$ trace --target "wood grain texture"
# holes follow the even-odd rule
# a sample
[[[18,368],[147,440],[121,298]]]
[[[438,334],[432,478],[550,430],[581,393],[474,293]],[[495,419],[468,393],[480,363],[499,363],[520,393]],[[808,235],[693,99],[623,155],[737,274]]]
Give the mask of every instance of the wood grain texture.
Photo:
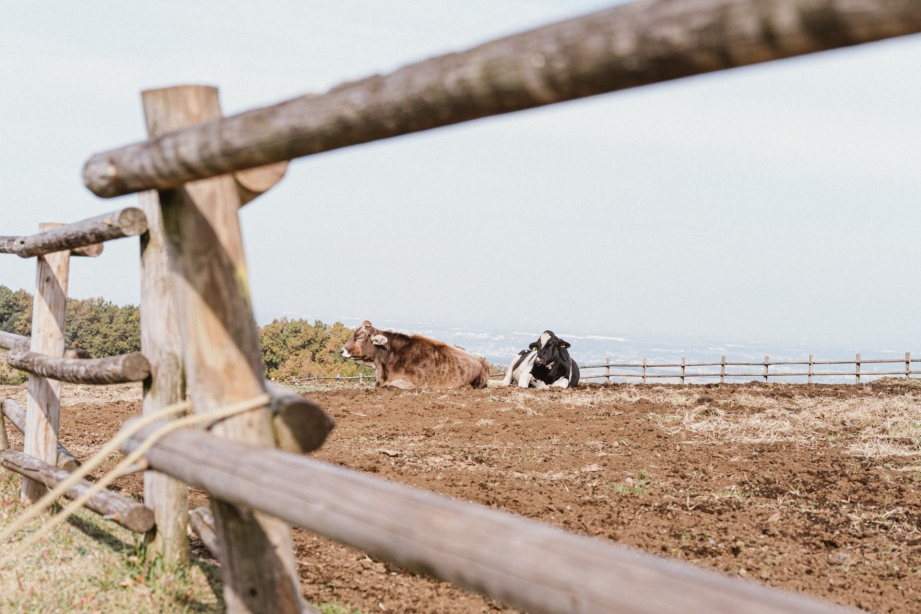
[[[30,347],[32,353],[54,357],[63,357],[66,304],[69,273],[69,251],[59,251],[36,258],[36,290],[34,295]],[[57,437],[59,421],[61,382],[34,374],[29,376],[27,410],[24,436],[24,450],[26,454],[52,465],[57,461]],[[31,502],[39,499],[46,491],[45,485],[24,477],[20,496],[24,502]],[[61,225],[46,223],[40,225],[39,232],[49,231]],[[25,352],[24,346],[15,346],[7,356],[9,362],[12,353]]]
[[[262,355],[252,310],[238,214],[240,203],[233,177],[227,175],[159,193],[179,331],[183,342],[183,361],[189,395],[197,413],[206,413],[233,403],[248,400],[265,392]],[[225,600],[229,612],[300,612],[311,609],[302,602],[289,526],[274,518],[212,498],[216,529],[219,541]],[[159,133],[160,126],[193,123],[221,115],[216,88],[201,86],[184,86],[143,92],[142,97],[149,133]],[[275,446],[268,406],[225,421],[213,428],[220,436],[266,447]]]
[[[151,465],[225,501],[264,512],[403,567],[438,577],[531,613],[639,613],[680,612],[688,614],[746,613],[755,614],[855,612],[837,605],[754,583],[570,532],[479,505],[452,499],[305,457],[220,439],[199,429],[182,429],[163,438],[146,454]],[[125,453],[137,447],[147,431],[143,431],[124,444]]]
[[[75,223],[59,226],[33,235],[21,237],[0,237],[0,253],[11,253],[27,258],[64,250],[80,250],[80,256],[97,256],[102,253],[102,243],[114,239],[139,235],[146,230],[146,220],[142,210],[135,208],[126,208],[101,215]]]
[[[0,404],[0,412],[7,417],[10,421],[21,433],[25,434],[26,414],[26,410],[12,399],[4,399]],[[54,465],[70,473],[81,464],[78,459],[67,450],[62,444],[58,443],[56,460]]]
[[[288,165],[287,160],[269,165],[239,171],[233,174],[234,181],[236,185],[241,206],[246,205],[276,185],[285,175]]]
[[[30,338],[28,337],[2,331],[0,331],[0,348],[9,350],[21,344],[27,346],[30,344]]]
[[[85,507],[109,519],[134,532],[143,533],[151,530],[154,524],[153,512],[141,503],[108,490],[103,490],[92,497],[86,502]],[[0,465],[13,471],[52,488],[69,477],[69,472],[61,468],[45,463],[18,451],[9,449],[0,453]],[[81,480],[65,493],[66,497],[72,500],[82,496],[92,487],[92,483],[86,480]]]
[[[84,184],[103,198],[154,188],[167,189],[192,181],[349,146],[500,114],[679,78],[921,32],[921,0],[648,0],[630,3],[497,40],[460,53],[453,53],[412,64],[385,76],[378,75],[335,87],[322,96],[309,95],[92,156],[84,166]]]
[[[7,353],[7,361],[10,366],[45,378],[73,383],[90,384],[112,384],[142,381],[150,374],[150,368],[147,359],[141,353],[134,353],[97,359],[61,358],[35,353],[17,345]]]
[[[199,506],[189,511],[189,523],[192,529],[213,556],[218,557],[219,547],[215,531],[213,515],[211,509],[205,506]]]
[[[158,192],[148,191],[139,194],[139,205],[147,217],[148,231],[141,238],[141,347],[151,366],[151,376],[144,381],[143,413],[155,413],[165,407],[183,401],[186,395],[182,358],[182,341],[176,314],[166,242],[166,236]],[[188,487],[180,481],[156,471],[146,471],[144,475],[144,503],[154,510],[157,530],[146,536],[150,556],[159,556],[168,567],[187,566],[190,555],[188,537]],[[185,126],[188,122],[168,123],[168,117],[158,117],[158,123],[147,117],[148,134],[152,137],[167,131]]]
[[[8,434],[5,421],[2,415],[0,415],[0,451],[6,450],[10,447],[9,444]]]
[[[311,452],[320,448],[335,425],[335,419],[310,400],[277,384],[266,382],[267,392],[271,395],[272,425],[275,442],[278,448],[292,453],[303,454]]]

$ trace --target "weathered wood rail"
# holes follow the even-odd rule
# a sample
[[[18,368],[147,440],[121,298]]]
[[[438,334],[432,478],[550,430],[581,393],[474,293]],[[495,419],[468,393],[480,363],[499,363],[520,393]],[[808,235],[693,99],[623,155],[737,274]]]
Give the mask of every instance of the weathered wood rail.
[[[190,86],[143,92],[149,140],[92,156],[84,166],[84,184],[103,198],[140,191],[148,231],[142,235],[142,349],[152,373],[145,381],[145,414],[183,397],[185,380],[196,412],[210,413],[225,405],[258,397],[266,390],[252,315],[238,216],[238,208],[278,181],[290,159],[481,118],[683,77],[921,32],[921,0],[641,0],[413,64],[383,76],[377,76],[223,119],[214,87]],[[183,486],[165,475],[204,488],[212,495],[215,544],[224,575],[225,599],[229,612],[311,612],[302,600],[287,521],[403,565],[430,573],[531,612],[836,612],[844,608],[583,537],[469,503],[458,502],[274,449],[279,419],[291,430],[314,431],[309,437],[290,436],[286,445],[299,452],[321,445],[333,422],[313,405],[289,399],[215,425],[214,435],[186,428],[165,437],[146,455],[153,470],[145,478],[145,499],[154,508],[160,541],[153,544],[167,561],[180,562],[186,549]],[[61,359],[69,250],[39,254],[31,353]],[[25,452],[48,463],[54,462],[60,381],[31,376]],[[24,479],[23,497],[34,498],[45,487]],[[19,244],[11,239],[3,243],[13,253]]]
[[[773,589],[557,528],[478,505],[452,499],[304,457],[219,438],[196,429],[181,429],[161,439],[146,455],[151,466],[206,491],[218,499],[263,512],[407,568],[434,575],[531,613],[588,612],[680,612],[693,613],[742,612],[755,613],[842,612],[851,610],[781,590]],[[132,452],[157,425],[153,425],[127,441],[123,451]]]
[[[74,359],[49,356],[29,351],[21,346],[9,350],[6,358],[9,366],[37,375],[64,382],[88,384],[113,384],[143,381],[150,375],[150,367],[148,361],[141,353],[135,353],[96,359]]]
[[[12,253],[24,258],[38,256],[65,250],[77,250],[77,255],[91,256],[95,257],[102,253],[104,241],[139,235],[147,230],[146,216],[139,208],[126,208],[75,223],[56,227],[30,236],[16,237],[0,237],[0,253]]]
[[[640,363],[612,363],[609,359],[603,364],[580,365],[582,380],[603,379],[610,384],[613,378],[629,379],[638,377],[644,385],[651,379],[678,379],[682,385],[686,379],[697,378],[719,379],[719,383],[724,384],[728,378],[757,378],[766,383],[772,378],[806,377],[809,384],[814,383],[814,378],[852,376],[857,384],[861,383],[861,378],[888,376],[897,376],[909,378],[913,375],[921,375],[921,371],[911,369],[912,363],[920,363],[921,359],[911,359],[911,352],[905,352],[905,359],[862,359],[859,353],[853,361],[837,360],[815,360],[812,354],[807,361],[772,360],[767,355],[762,362],[728,362],[723,355],[720,362],[688,362],[683,357],[679,363],[652,363],[645,359]],[[862,371],[862,365],[897,364],[904,365],[903,369],[896,371]],[[854,371],[814,371],[816,365],[855,365]],[[770,366],[804,366],[808,369],[804,371],[770,371]],[[762,372],[749,372],[727,371],[727,368],[749,366],[762,367]],[[687,371],[688,368],[699,369],[707,367],[719,367],[719,371]],[[635,369],[640,371],[629,371],[611,372],[611,368],[628,369]],[[678,371],[662,372],[666,369],[678,369]],[[586,373],[584,372],[604,370],[600,373]]]
[[[17,403],[11,399],[5,399],[0,402],[0,411],[24,436],[26,432],[26,410]],[[62,444],[57,443],[57,455],[54,463],[56,467],[63,469],[69,472],[73,470],[81,464],[76,457],[65,448]]]
[[[109,197],[145,190],[175,188],[188,182],[345,147],[515,111],[670,80],[921,32],[921,3],[917,0],[692,0],[680,2],[653,0],[629,3],[487,43],[466,51],[445,55],[406,66],[390,74],[338,85],[323,95],[307,95],[271,106],[169,133],[150,140],[91,156],[84,168],[84,184],[98,196]]]
[[[135,532],[145,533],[154,528],[154,512],[139,502],[107,490],[103,490],[89,499],[86,504],[87,508]],[[67,470],[47,464],[33,457],[11,449],[0,452],[0,465],[24,476],[50,487],[55,487],[70,475]],[[65,493],[69,499],[77,499],[92,487],[92,483],[82,479]]]

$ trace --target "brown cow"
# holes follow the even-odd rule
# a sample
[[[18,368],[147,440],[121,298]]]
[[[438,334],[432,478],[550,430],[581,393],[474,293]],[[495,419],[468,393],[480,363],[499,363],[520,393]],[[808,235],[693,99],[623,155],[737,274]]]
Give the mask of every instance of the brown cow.
[[[478,388],[486,387],[488,379],[488,367],[485,360],[455,346],[417,335],[411,335],[375,329],[369,321],[364,321],[340,352],[343,358],[351,359],[361,364],[375,367],[377,387],[388,385],[406,389],[419,387],[440,388],[471,386]]]

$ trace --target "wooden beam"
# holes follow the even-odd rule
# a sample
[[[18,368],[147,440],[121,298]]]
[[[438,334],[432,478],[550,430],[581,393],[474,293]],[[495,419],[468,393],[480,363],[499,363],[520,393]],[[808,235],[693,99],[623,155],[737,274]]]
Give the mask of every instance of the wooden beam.
[[[9,351],[6,358],[9,366],[54,380],[85,384],[112,384],[142,381],[149,375],[150,369],[147,359],[141,353],[135,353],[96,359],[60,358],[33,352],[18,346]]]
[[[189,523],[192,529],[213,556],[218,557],[219,547],[215,531],[214,520],[210,507],[200,506],[189,511]]]
[[[285,175],[288,165],[287,160],[269,165],[239,171],[233,174],[241,206],[247,204],[276,185]]]
[[[0,414],[5,415],[10,421],[21,433],[25,434],[26,414],[26,410],[12,399],[4,399],[0,404]],[[68,472],[72,472],[81,464],[78,459],[67,450],[59,441],[57,447],[56,466]]]
[[[30,337],[0,331],[0,349],[4,349],[9,350],[18,345],[28,347],[31,341]],[[86,359],[91,358],[89,352],[82,348],[70,346],[65,346],[63,356],[65,358],[73,358]]]
[[[103,490],[92,497],[86,502],[85,507],[109,519],[134,532],[143,533],[151,530],[154,525],[153,512],[141,503],[108,490]],[[16,450],[8,449],[0,453],[0,465],[8,469],[53,488],[70,476],[66,470],[45,463]],[[81,480],[65,493],[66,497],[73,500],[81,496],[92,487],[92,483],[86,480]]]
[[[65,317],[69,274],[69,251],[60,251],[36,257],[36,287],[33,302],[30,348],[32,353],[61,358],[64,350]],[[57,437],[59,421],[61,381],[48,379],[36,373],[29,376],[26,422],[23,439],[24,439],[24,453],[54,466],[57,456]],[[21,492],[22,501],[28,503],[38,500],[47,490],[43,484],[24,477]],[[50,231],[61,224],[44,223],[39,226],[39,232]],[[28,351],[23,346],[17,345],[8,352],[8,362],[11,354]]]
[[[335,419],[327,414],[313,402],[306,398],[277,384],[266,382],[267,392],[271,395],[272,425],[275,442],[278,448],[295,454],[305,454],[320,448],[335,425]]]
[[[144,382],[143,414],[155,413],[165,407],[185,400],[186,394],[182,357],[182,340],[178,322],[168,254],[166,230],[159,197],[157,191],[146,191],[139,194],[139,204],[148,219],[148,232],[141,238],[141,348],[151,365],[151,375]],[[150,556],[159,556],[169,568],[187,566],[190,556],[188,537],[188,487],[180,481],[158,471],[146,471],[144,475],[144,499],[146,504],[153,509],[156,517],[156,532],[146,536]],[[146,112],[146,125],[149,137],[153,137],[188,125],[194,118],[173,114]]]
[[[94,257],[102,253],[102,243],[106,241],[131,236],[137,236],[146,231],[147,223],[143,211],[136,208],[126,208],[67,225],[62,225],[30,236],[18,237],[0,237],[0,253],[12,253],[24,258],[37,256],[65,250],[78,250],[80,255]]]
[[[533,614],[573,612],[649,612],[781,614],[856,612],[827,602],[732,577],[601,540],[582,536],[522,517],[399,484],[306,457],[217,438],[200,429],[182,429],[164,437],[145,454],[151,465],[210,493],[213,497],[264,512],[372,555],[462,586]],[[130,452],[155,428],[156,424],[124,443],[123,451]]]
[[[248,280],[238,216],[240,201],[232,176],[227,175],[159,193],[178,326],[183,342],[183,362],[190,396],[196,412],[207,413],[233,403],[247,400],[265,393],[263,360],[249,296]],[[290,528],[280,520],[212,498],[220,549],[225,601],[229,613],[250,612],[297,613],[314,610],[302,602]],[[142,97],[148,127],[162,123],[186,125],[221,116],[216,88],[198,85],[144,91]],[[274,447],[270,408],[266,407],[217,424],[213,430],[221,436],[265,447]]]
[[[28,337],[2,331],[0,331],[0,348],[8,350],[12,349],[18,345],[21,344],[28,346],[30,342],[30,338]]]
[[[4,451],[10,447],[9,443],[8,434],[6,428],[5,422],[3,419],[2,415],[0,415],[0,452]]]
[[[921,32],[921,0],[654,0],[630,3],[497,40],[460,53],[453,53],[409,65],[390,74],[342,84],[319,96],[309,95],[92,156],[84,166],[84,184],[97,195],[107,197],[155,188],[172,188],[193,181],[340,148],[481,118],[679,78]]]

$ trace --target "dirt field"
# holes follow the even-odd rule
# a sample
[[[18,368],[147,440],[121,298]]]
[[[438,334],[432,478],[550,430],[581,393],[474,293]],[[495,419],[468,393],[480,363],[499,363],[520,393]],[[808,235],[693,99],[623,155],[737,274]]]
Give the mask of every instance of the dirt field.
[[[877,612],[921,612],[921,534],[918,529],[921,438],[921,387],[891,380],[862,386],[739,385],[727,386],[591,386],[565,391],[474,390],[417,392],[354,387],[313,391],[308,394],[336,417],[337,427],[318,458],[458,498],[478,502],[570,529],[776,586],[806,592]],[[298,529],[295,538],[304,592],[313,601],[334,602],[367,612],[487,612],[506,608],[447,584],[399,570]],[[139,388],[65,387],[61,441],[79,457],[88,456],[139,409]],[[131,476],[118,483],[124,491],[140,494],[140,478]],[[0,395],[23,398],[23,388],[0,387]],[[193,505],[205,499],[196,492]]]

